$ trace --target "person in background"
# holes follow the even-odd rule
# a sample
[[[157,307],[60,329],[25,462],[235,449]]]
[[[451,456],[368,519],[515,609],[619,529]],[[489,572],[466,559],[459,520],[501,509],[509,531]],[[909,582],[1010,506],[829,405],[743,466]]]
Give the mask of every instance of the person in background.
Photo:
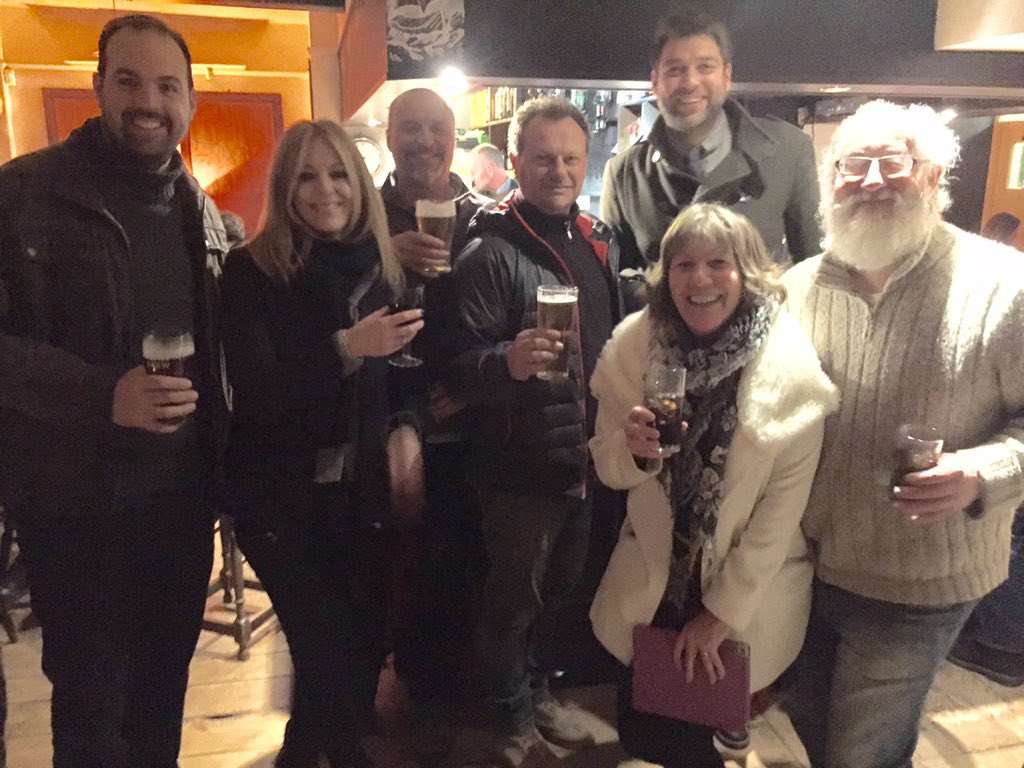
[[[949,662],[973,671],[1001,685],[1013,687],[1024,685],[1024,511],[1018,509],[1013,523],[1009,578],[984,598],[973,612],[948,655]]]
[[[818,197],[812,141],[799,129],[780,120],[753,117],[731,96],[733,51],[729,34],[724,24],[703,12],[669,14],[657,24],[651,60],[651,85],[660,113],[648,137],[611,159],[606,165],[601,204],[601,217],[612,227],[623,253],[623,266],[641,269],[658,261],[660,240],[678,212],[694,201],[718,202],[748,217],[757,227],[774,259],[782,265],[820,253],[821,232],[817,216]]]
[[[472,184],[474,190],[496,200],[501,200],[510,192],[519,187],[518,183],[508,173],[505,166],[505,157],[499,148],[491,144],[484,143],[478,145],[471,150],[472,164],[471,168]]]
[[[177,147],[186,134],[196,106],[188,48],[181,35],[153,16],[123,15],[108,21],[98,39],[99,65],[92,82],[100,111],[59,144],[13,160],[0,169],[0,416],[0,496],[19,533],[19,545],[28,570],[33,610],[43,630],[42,668],[52,684],[53,765],[59,768],[165,768],[176,765],[189,664],[200,629],[212,565],[213,519],[228,412],[221,367],[216,298],[226,241],[219,212],[184,166]],[[183,362],[185,376],[147,374],[143,354],[143,336],[159,326],[192,332],[194,353]]]
[[[981,232],[982,236],[1007,245],[1012,245],[1020,227],[1020,219],[1009,212],[1001,212],[993,215],[984,225]]]
[[[291,715],[274,768],[315,768],[324,757],[332,768],[370,767],[366,740],[374,730],[374,702],[382,658],[389,585],[387,562],[394,548],[384,455],[390,410],[386,389],[387,357],[411,341],[423,326],[422,310],[388,312],[404,278],[391,248],[383,206],[355,146],[341,127],[331,121],[300,121],[289,129],[278,147],[272,168],[265,223],[247,246],[231,252],[225,267],[223,293],[227,368],[234,392],[232,434],[227,457],[228,498],[239,544],[271,598],[287,638],[295,673]]]
[[[452,368],[462,387],[455,393],[469,402],[473,480],[479,495],[489,566],[476,635],[476,663],[484,700],[457,739],[451,762],[458,765],[530,765],[548,755],[545,739],[574,749],[594,744],[594,737],[575,711],[561,704],[548,690],[549,672],[539,662],[540,628],[572,590],[583,569],[588,551],[590,523],[598,485],[590,470],[586,442],[593,429],[595,408],[586,386],[599,352],[619,317],[618,254],[607,227],[581,211],[575,202],[586,176],[589,129],[579,109],[561,99],[539,98],[528,101],[518,109],[511,128],[512,162],[521,186],[495,208],[480,211],[471,223],[471,240],[455,265],[458,322],[456,340],[461,351]],[[575,286],[579,296],[574,331],[538,329],[538,286]],[[564,348],[568,344],[568,375],[557,381],[537,378]]]
[[[747,219],[715,203],[687,206],[665,234],[647,308],[624,319],[604,349],[590,385],[599,403],[596,432],[590,443],[598,475],[608,486],[629,490],[627,519],[590,613],[597,637],[627,667],[632,662],[634,625],[647,623],[677,631],[676,660],[691,674],[717,679],[724,670],[718,651],[724,638],[743,639],[751,644],[751,688],[756,691],[772,683],[799,654],[810,609],[812,566],[800,525],[820,453],[825,417],[838,406],[838,392],[824,374],[810,341],[793,318],[779,305],[784,296],[777,270],[755,228]],[[631,706],[632,675],[627,674],[620,689],[618,728],[622,745],[630,755],[671,768],[724,767],[713,741],[714,729],[637,711]],[[645,402],[645,379],[655,363],[686,367],[685,433],[679,452],[664,457],[654,415]]]
[[[808,636],[797,664],[787,708],[815,768],[910,768],[917,741],[920,718],[932,680],[978,600],[1007,578],[1012,514],[1024,496],[1024,367],[1019,338],[1024,322],[1024,284],[1018,251],[944,224],[941,213],[949,207],[948,178],[958,154],[958,137],[929,107],[867,102],[839,125],[821,161],[822,213],[828,238],[825,254],[792,267],[784,277],[790,308],[814,343],[826,373],[841,386],[841,409],[826,422],[824,446],[803,526],[816,551],[816,578]],[[894,461],[895,440],[902,424],[935,428],[944,442],[912,471]]]
[[[449,362],[456,352],[453,329],[456,302],[452,275],[446,269],[465,246],[470,219],[488,200],[468,190],[458,176],[450,171],[455,145],[455,124],[452,110],[438,94],[420,87],[400,94],[389,107],[387,143],[395,159],[395,168],[381,189],[395,252],[409,283],[424,285],[427,326],[415,343],[414,353],[425,362],[420,368],[391,371],[392,396],[405,412],[390,440],[400,464],[423,470],[406,474],[397,484],[407,527],[397,565],[404,594],[393,618],[395,669],[418,705],[424,729],[423,747],[427,752],[435,751],[426,734],[450,733],[434,715],[449,719],[462,691],[484,564],[476,498],[467,480],[468,446],[461,411],[463,404],[453,397]],[[450,251],[442,240],[418,231],[415,210],[416,200],[454,200],[456,218]]]

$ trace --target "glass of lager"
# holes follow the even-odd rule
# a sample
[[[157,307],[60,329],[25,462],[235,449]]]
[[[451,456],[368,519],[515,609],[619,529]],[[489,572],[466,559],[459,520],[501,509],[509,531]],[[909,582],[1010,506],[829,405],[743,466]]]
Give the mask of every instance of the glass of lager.
[[[415,212],[418,230],[422,233],[430,235],[443,241],[448,252],[448,265],[435,267],[434,271],[438,273],[447,273],[451,271],[452,247],[456,221],[456,208],[454,200],[424,200],[416,201]]]
[[[148,374],[178,377],[186,377],[186,361],[194,355],[195,349],[191,332],[169,328],[156,328],[145,335],[142,343],[145,368]]]
[[[683,406],[685,395],[686,367],[657,363],[653,363],[646,374],[644,385],[644,405],[655,415],[655,425],[659,433],[660,451],[663,456],[669,456],[681,450],[683,434]]]
[[[538,328],[561,331],[563,346],[561,352],[542,370],[537,375],[541,380],[554,381],[566,380],[568,376],[568,365],[570,338],[568,332],[573,331],[578,299],[578,290],[577,286],[555,285],[540,285],[537,290]]]

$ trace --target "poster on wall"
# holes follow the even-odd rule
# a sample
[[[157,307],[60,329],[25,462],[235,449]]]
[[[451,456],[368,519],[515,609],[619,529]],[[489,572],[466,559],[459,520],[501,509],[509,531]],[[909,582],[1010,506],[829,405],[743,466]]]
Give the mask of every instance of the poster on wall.
[[[401,79],[434,77],[442,64],[460,59],[465,30],[465,0],[388,0],[388,79]]]

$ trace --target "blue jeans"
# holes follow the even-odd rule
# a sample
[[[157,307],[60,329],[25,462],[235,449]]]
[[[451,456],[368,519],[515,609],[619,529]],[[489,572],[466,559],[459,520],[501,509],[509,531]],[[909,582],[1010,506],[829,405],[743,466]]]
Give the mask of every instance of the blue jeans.
[[[485,699],[498,710],[498,729],[519,733],[533,726],[533,698],[536,690],[546,687],[546,670],[540,669],[540,644],[558,641],[547,633],[557,634],[558,629],[551,620],[552,611],[570,595],[584,568],[589,542],[590,515],[587,503],[564,496],[519,496],[481,488],[482,528],[489,564],[476,639],[478,669]]]
[[[961,634],[962,639],[973,641],[984,647],[1024,657],[1024,507],[1016,513],[1013,528],[1009,579],[980,601]]]
[[[977,601],[941,606],[902,605],[866,598],[816,580],[807,639],[793,670],[785,707],[808,753],[813,768],[909,768],[917,743],[919,724],[925,700],[936,673]]]

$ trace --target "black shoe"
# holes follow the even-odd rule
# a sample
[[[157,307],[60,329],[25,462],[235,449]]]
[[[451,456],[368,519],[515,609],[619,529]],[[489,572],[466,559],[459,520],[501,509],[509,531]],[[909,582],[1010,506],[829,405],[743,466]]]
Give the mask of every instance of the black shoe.
[[[1024,684],[1024,656],[986,647],[974,641],[960,638],[949,653],[947,658],[952,663],[960,667],[973,671],[998,684],[1009,687],[1017,687]]]
[[[747,750],[750,746],[750,734],[749,729],[744,729],[735,731],[727,730],[717,730],[714,735],[715,740],[726,750],[734,752],[742,752]]]
[[[320,754],[316,751],[311,750],[289,744],[284,744],[275,758],[273,764],[274,768],[320,768]]]

